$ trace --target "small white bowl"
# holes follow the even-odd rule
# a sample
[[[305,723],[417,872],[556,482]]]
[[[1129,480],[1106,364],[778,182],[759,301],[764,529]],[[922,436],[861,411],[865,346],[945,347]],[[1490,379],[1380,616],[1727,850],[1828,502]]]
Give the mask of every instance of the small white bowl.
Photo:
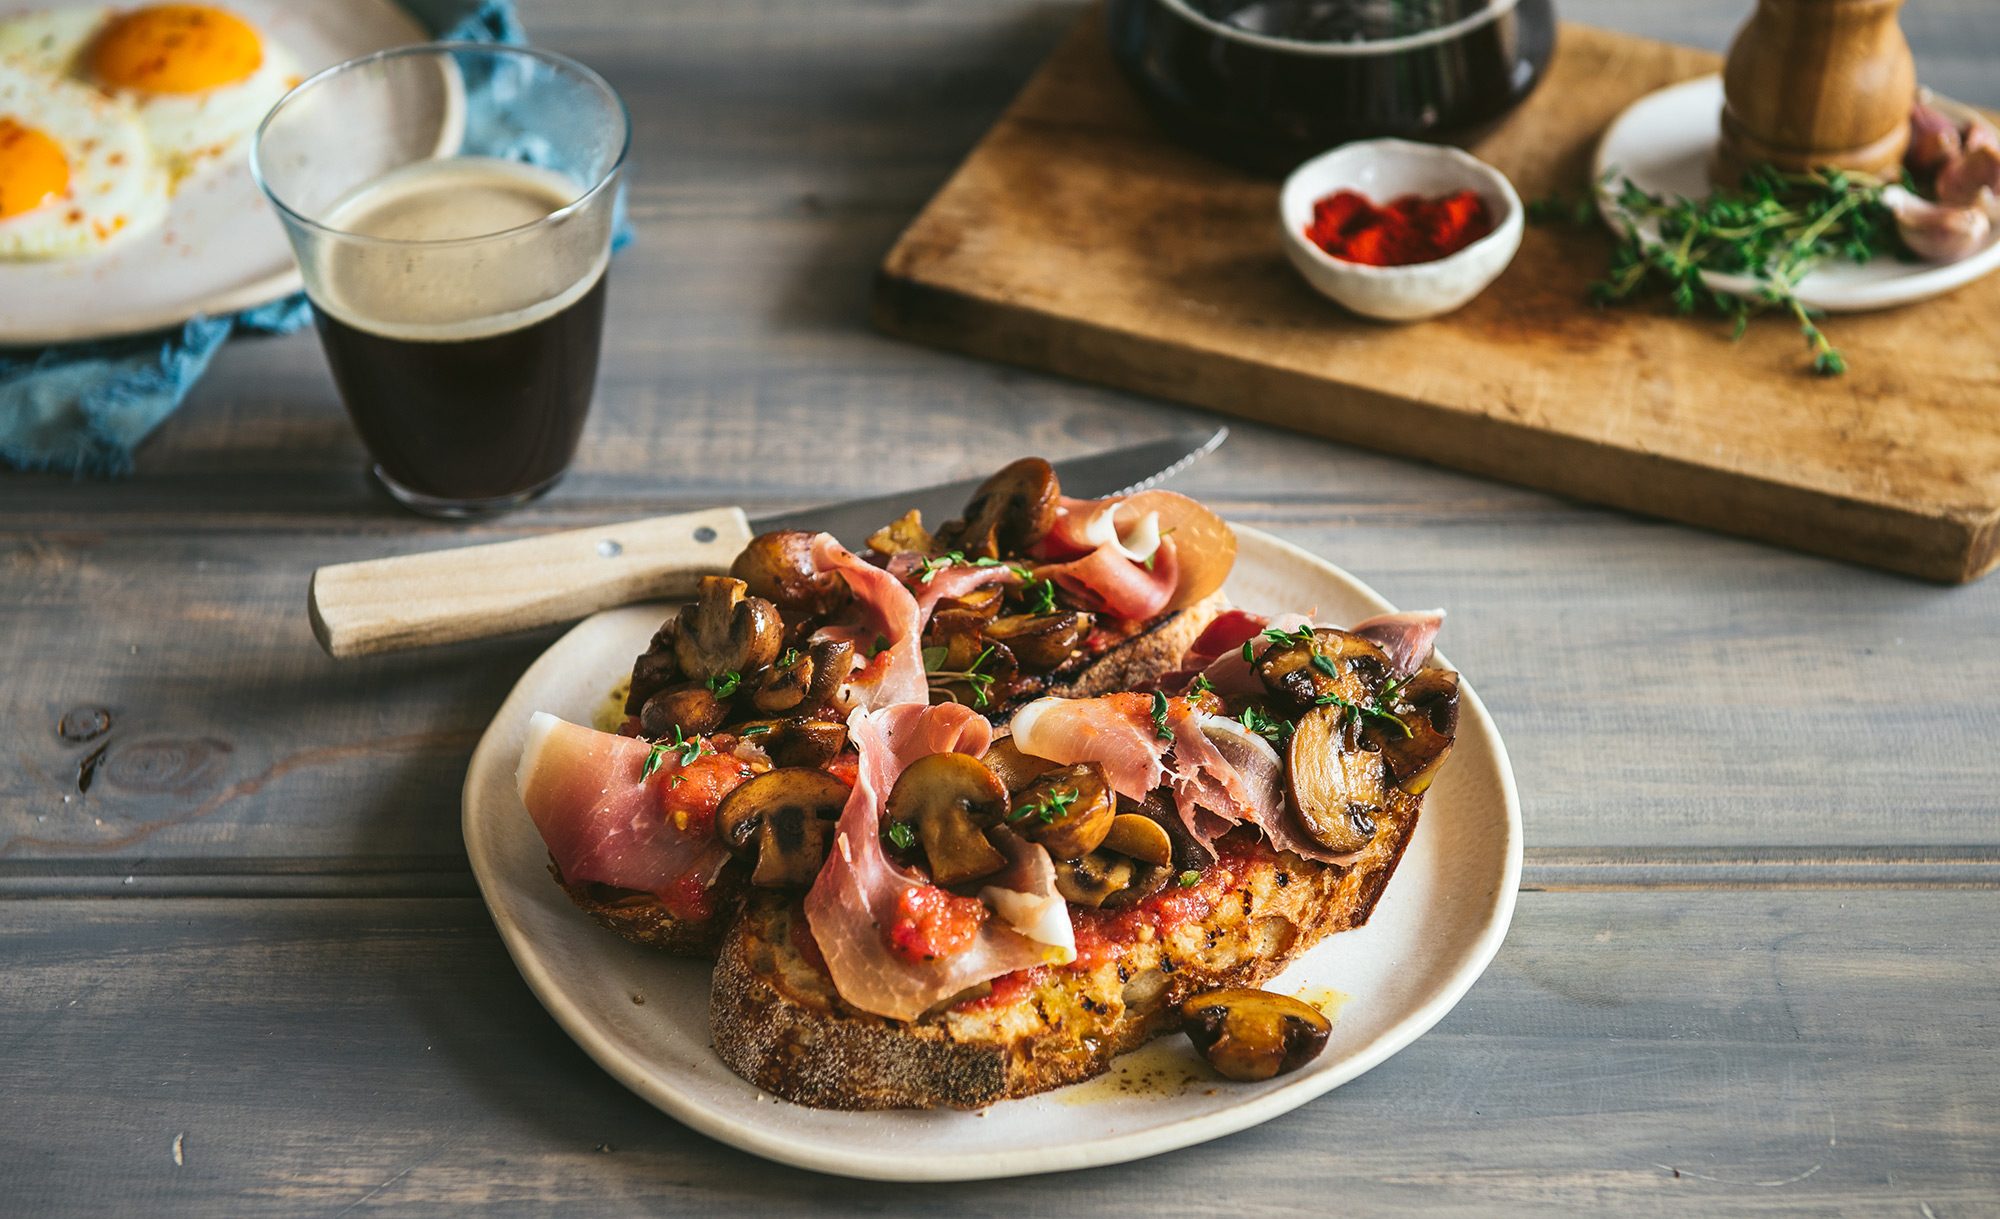
[[[1288,176],[1280,193],[1279,210],[1285,251],[1292,264],[1316,290],[1354,312],[1383,321],[1411,321],[1437,316],[1462,307],[1499,276],[1515,255],[1522,236],[1525,208],[1508,179],[1494,167],[1456,148],[1389,139],[1351,142],[1303,163]],[[1408,193],[1431,197],[1469,189],[1480,193],[1494,222],[1494,230],[1455,253],[1431,262],[1382,267],[1342,260],[1329,255],[1304,235],[1316,201],[1343,189],[1358,191],[1380,205]]]

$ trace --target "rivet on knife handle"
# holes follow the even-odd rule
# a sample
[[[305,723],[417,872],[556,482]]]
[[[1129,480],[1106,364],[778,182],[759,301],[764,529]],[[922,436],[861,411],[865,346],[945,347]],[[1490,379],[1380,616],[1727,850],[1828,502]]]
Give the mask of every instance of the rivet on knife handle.
[[[606,608],[638,601],[688,595],[701,575],[724,572],[752,534],[741,509],[725,507],[470,547],[464,547],[323,567],[314,574],[308,598],[313,631],[328,654],[342,658],[497,636],[575,620]]]

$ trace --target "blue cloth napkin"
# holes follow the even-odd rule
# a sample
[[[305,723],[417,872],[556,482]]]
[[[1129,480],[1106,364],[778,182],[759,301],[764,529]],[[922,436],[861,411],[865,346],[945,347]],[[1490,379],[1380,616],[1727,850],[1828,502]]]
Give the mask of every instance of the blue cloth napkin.
[[[294,331],[311,320],[303,294],[296,296],[231,315],[195,317],[175,331],[38,349],[0,348],[0,460],[17,469],[67,471],[79,475],[115,475],[131,471],[135,447],[179,405],[225,339],[237,332],[270,334]],[[439,39],[521,44],[527,39],[510,0],[400,0],[404,7]]]

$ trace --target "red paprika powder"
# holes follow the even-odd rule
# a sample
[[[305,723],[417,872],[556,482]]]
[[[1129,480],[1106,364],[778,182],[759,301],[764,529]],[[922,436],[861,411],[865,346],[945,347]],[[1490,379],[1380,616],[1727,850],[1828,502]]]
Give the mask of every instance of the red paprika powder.
[[[1470,189],[1429,199],[1416,195],[1404,195],[1381,207],[1356,191],[1342,190],[1318,200],[1304,235],[1326,253],[1339,259],[1376,266],[1398,266],[1437,260],[1450,255],[1491,232],[1492,223],[1482,197]]]

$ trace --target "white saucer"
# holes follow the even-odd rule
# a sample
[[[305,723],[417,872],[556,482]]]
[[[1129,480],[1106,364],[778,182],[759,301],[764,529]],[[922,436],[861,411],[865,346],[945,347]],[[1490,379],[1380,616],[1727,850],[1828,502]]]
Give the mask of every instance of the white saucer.
[[[1610,170],[1651,194],[1700,198],[1712,192],[1706,165],[1719,136],[1723,93],[1720,75],[1709,75],[1664,88],[1635,101],[1608,127],[1597,148],[1592,178],[1601,182]],[[1918,302],[1954,290],[2000,267],[2000,229],[1976,253],[1954,263],[1940,265],[1880,256],[1863,265],[1829,260],[1808,273],[1795,287],[1795,294],[1806,307],[1832,312],[1858,312]],[[1703,280],[1712,290],[1752,298],[1761,292],[1760,282],[1752,277],[1703,272]],[[1608,188],[1598,188],[1598,205],[1605,222],[1620,233],[1630,221]],[[1978,117],[1975,109],[1928,93],[1924,100],[1962,125]],[[1636,227],[1644,239],[1658,240],[1657,224],[1640,220]]]
[[[812,1109],[777,1100],[733,1075],[712,1052],[709,1035],[710,966],[631,945],[596,926],[551,881],[544,847],[516,793],[514,774],[527,720],[538,709],[587,724],[668,610],[647,604],[594,615],[559,640],[524,673],[473,754],[464,792],[463,828],[470,864],[504,942],[535,996],[589,1055],[635,1093],[697,1131],[760,1156],[823,1172],[881,1180],[964,1180],[1040,1173],[1129,1161],[1230,1134],[1287,1112],[1380,1064],[1436,1024],[1471,986],[1499,948],[1514,907],[1522,850],[1520,811],[1505,747],[1478,696],[1463,683],[1458,743],[1429,793],[1413,841],[1367,926],[1323,941],[1270,986],[1325,1004],[1329,990],[1345,995],[1327,1052],[1295,1074],[1259,1084],[1233,1084],[1213,1076],[1178,1035],[1121,1059],[1112,1076],[973,1113],[952,1111],[853,1113]],[[1267,535],[1239,526],[1240,555],[1226,589],[1236,603],[1255,610],[1313,609],[1327,622],[1351,621],[1391,608],[1374,592],[1326,561]],[[1165,1077],[1170,1086],[1123,1091],[1115,1085],[1122,1071],[1128,1080]]]
[[[300,290],[300,278],[282,226],[250,176],[246,144],[227,164],[210,166],[182,184],[162,225],[92,257],[28,262],[0,262],[0,346],[58,343],[137,333],[179,325],[195,315],[228,313],[277,300]],[[231,0],[231,6],[297,59],[302,76],[380,49],[430,40],[428,32],[393,0],[343,0],[305,4],[287,0]],[[66,0],[52,0],[41,7],[77,7]]]

